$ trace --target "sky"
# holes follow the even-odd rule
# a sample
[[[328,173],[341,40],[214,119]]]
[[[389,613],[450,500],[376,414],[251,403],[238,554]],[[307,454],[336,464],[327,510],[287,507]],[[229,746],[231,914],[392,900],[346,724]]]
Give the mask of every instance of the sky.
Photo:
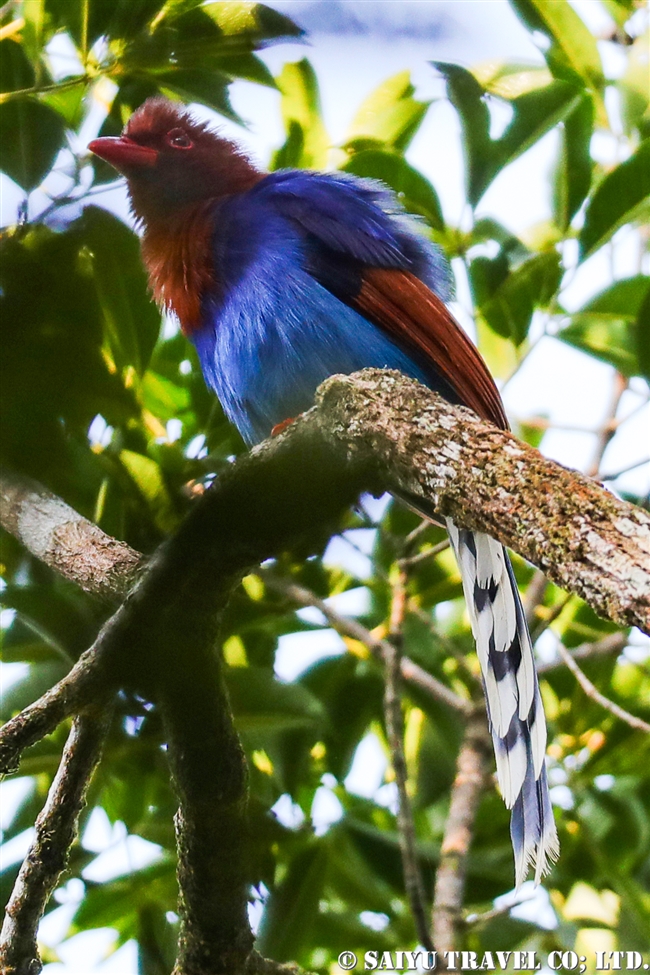
[[[448,60],[470,66],[478,62],[502,59],[543,63],[541,55],[505,0],[274,0],[269,5],[289,15],[309,31],[309,43],[272,46],[261,55],[274,74],[287,62],[309,57],[319,79],[325,121],[334,145],[342,141],[359,104],[378,84],[399,71],[410,69],[417,96],[434,102],[406,157],[432,181],[440,196],[446,220],[456,225],[463,223],[462,162],[457,115],[444,98],[444,86],[429,61]],[[572,467],[588,468],[595,444],[595,433],[607,412],[614,379],[613,369],[551,338],[543,338],[503,391],[507,410],[515,421],[546,414],[559,427],[546,433],[541,448],[546,455]],[[558,141],[553,132],[497,178],[481,202],[479,215],[495,215],[516,233],[524,234],[551,214],[546,182]],[[61,906],[43,923],[43,941],[56,947],[62,962],[45,965],[45,975],[129,974],[137,970],[133,944],[105,959],[112,942],[110,932],[81,934],[63,945],[58,945],[82,889],[80,881],[70,881],[60,896]],[[284,140],[278,93],[238,80],[231,89],[233,106],[248,124],[246,129],[218,119],[221,130],[241,143],[263,165]],[[156,852],[152,845],[112,827],[98,814],[94,816],[83,842],[98,855],[86,874],[96,878],[147,863]],[[592,257],[574,277],[566,293],[566,306],[575,309],[612,279],[636,273],[638,240],[624,231],[609,248]],[[611,473],[650,455],[650,408],[639,409],[648,388],[637,380],[620,404],[619,417],[638,412],[624,424],[605,455],[602,469]],[[341,652],[341,643],[330,630],[309,637],[309,648],[301,634],[281,640],[276,670],[280,679],[291,680],[322,654]],[[381,789],[386,762],[378,743],[369,736],[361,744],[347,784],[352,790],[371,796]],[[342,539],[333,542],[328,553],[332,562],[342,562],[364,574],[363,550],[372,544],[371,536],[355,537],[361,555]],[[320,830],[339,815],[334,795],[324,782],[313,815]],[[650,463],[617,480],[616,488],[643,494],[649,490]],[[598,0],[579,0],[573,5],[594,30],[608,26]],[[454,312],[471,334],[467,285],[460,277]],[[363,588],[339,598],[341,612],[362,613],[367,591]],[[127,211],[123,188],[95,198],[125,217]],[[3,208],[10,213],[18,198],[6,181],[2,184]],[[612,45],[602,45],[606,69],[615,74],[618,68]],[[548,905],[542,892],[527,909],[548,918]],[[614,148],[606,139],[594,145],[604,161],[612,157]],[[276,811],[289,822],[297,813],[286,801]],[[14,840],[14,848],[2,852],[15,860],[21,853],[21,845]],[[8,813],[13,799],[5,792],[4,813]],[[387,805],[394,800],[390,791],[383,796]]]

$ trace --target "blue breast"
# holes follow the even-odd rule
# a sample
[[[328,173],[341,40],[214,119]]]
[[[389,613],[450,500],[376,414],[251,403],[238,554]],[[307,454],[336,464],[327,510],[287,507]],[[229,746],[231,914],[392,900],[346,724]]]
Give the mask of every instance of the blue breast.
[[[215,214],[214,258],[219,293],[204,298],[203,313],[204,327],[193,335],[206,380],[218,397],[227,416],[250,445],[267,437],[273,426],[310,408],[319,383],[335,373],[349,373],[365,367],[390,367],[426,383],[431,377],[384,333],[320,283],[308,269],[319,242],[290,211],[293,206],[306,206],[301,194],[286,202],[286,174],[274,174],[260,183],[254,190],[221,204]],[[381,218],[369,230],[377,235],[375,262],[381,261]],[[392,265],[400,259],[393,240],[384,245],[393,252]],[[393,229],[389,218],[375,206],[389,231]],[[329,226],[329,233],[337,233],[336,227]],[[358,258],[350,254],[350,266]],[[332,177],[310,177],[325,181]]]

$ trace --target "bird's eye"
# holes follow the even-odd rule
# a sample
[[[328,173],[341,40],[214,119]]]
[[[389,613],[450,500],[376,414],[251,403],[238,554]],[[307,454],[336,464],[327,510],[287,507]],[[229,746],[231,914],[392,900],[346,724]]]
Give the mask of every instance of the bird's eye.
[[[166,134],[166,143],[171,147],[181,149],[189,149],[193,147],[193,143],[185,131],[185,130],[179,127],[175,127]]]

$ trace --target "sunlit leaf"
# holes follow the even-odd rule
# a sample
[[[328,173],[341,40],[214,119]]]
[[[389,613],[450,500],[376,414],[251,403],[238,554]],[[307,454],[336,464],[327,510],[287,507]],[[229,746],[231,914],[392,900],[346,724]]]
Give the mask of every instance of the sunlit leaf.
[[[546,35],[552,45],[545,55],[551,69],[556,76],[575,80],[576,75],[593,88],[600,89],[604,83],[603,71],[595,37],[591,33],[567,0],[556,0],[550,3],[545,0],[509,0],[520,18],[530,30],[537,30]]]
[[[471,72],[486,91],[501,98],[510,100],[528,92],[548,85],[552,80],[552,75],[548,69],[532,63],[514,63],[499,60],[485,62],[471,67]]]
[[[618,281],[593,298],[571,318],[571,323],[559,332],[559,338],[612,364],[625,375],[631,376],[644,372],[650,332],[648,316],[650,289],[650,278],[641,275]]]
[[[266,5],[242,0],[225,3],[215,0],[202,5],[202,11],[218,25],[225,35],[245,34],[258,46],[271,41],[301,37],[304,32],[288,17]]]
[[[276,81],[282,95],[282,115],[288,135],[287,142],[277,153],[272,168],[292,166],[320,169],[325,167],[330,146],[330,140],[322,120],[318,85],[314,69],[306,58],[298,62],[285,64]]]
[[[122,450],[119,455],[119,459],[130,476],[150,508],[156,524],[164,531],[169,531],[176,527],[178,519],[175,514],[172,501],[160,467],[157,463],[148,457],[130,450]]]
[[[583,312],[572,315],[570,324],[558,332],[558,338],[611,364],[620,372],[629,376],[637,374],[639,370],[636,352],[636,338],[633,323],[624,315],[603,312],[599,313]]]
[[[621,108],[621,115],[627,135],[631,135],[635,129],[639,130],[642,138],[650,137],[650,112],[649,108],[650,94],[647,76],[648,61],[650,54],[650,29],[643,34],[635,39],[629,52],[626,71],[617,83],[617,88],[620,94]]]
[[[370,140],[401,151],[406,149],[423,120],[430,103],[418,101],[412,97],[415,90],[411,83],[409,71],[404,71],[383,82],[360,106],[347,132],[345,145],[363,145],[365,140]]]
[[[60,86],[39,96],[39,100],[60,114],[69,128],[76,128],[82,120],[84,107],[84,99],[87,92],[87,85],[85,81],[79,81],[78,83],[67,86]]]
[[[636,5],[635,0],[601,0],[608,12],[613,18],[619,27],[624,26],[634,12]]]

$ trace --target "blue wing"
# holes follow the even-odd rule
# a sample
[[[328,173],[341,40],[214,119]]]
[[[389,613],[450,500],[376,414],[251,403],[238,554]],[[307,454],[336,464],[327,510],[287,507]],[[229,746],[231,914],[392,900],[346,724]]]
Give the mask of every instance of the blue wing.
[[[269,434],[274,425],[309,408],[318,385],[328,376],[373,366],[395,368],[453,397],[453,392],[437,380],[433,370],[398,345],[392,338],[352,307],[365,265],[408,269],[448,295],[448,275],[443,260],[426,241],[393,214],[396,205],[388,193],[377,186],[348,177],[284,171],[267,177],[251,191],[223,202],[215,213],[214,260],[218,291],[205,297],[201,315],[205,326],[193,335],[207,381],[217,394],[226,413],[248,443],[258,442]]]

